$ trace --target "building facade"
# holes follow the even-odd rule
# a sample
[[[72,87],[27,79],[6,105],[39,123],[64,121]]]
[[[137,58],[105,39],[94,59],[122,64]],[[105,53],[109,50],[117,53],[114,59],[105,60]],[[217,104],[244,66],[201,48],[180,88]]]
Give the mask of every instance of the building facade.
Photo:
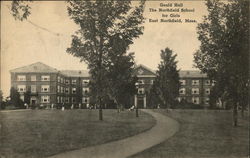
[[[30,104],[34,105],[41,104],[47,105],[52,104],[75,104],[80,103],[85,104],[89,104],[89,80],[90,76],[87,71],[67,70],[62,70],[60,71],[56,69],[42,63],[38,62],[27,66],[15,69],[10,71],[11,75],[11,86],[15,88],[20,94],[22,100],[24,100],[24,93],[30,91]]]
[[[80,103],[86,107],[88,107],[90,102],[89,84],[90,80],[90,76],[87,71],[79,70],[58,70],[42,63],[38,62],[33,64],[15,69],[10,71],[11,75],[11,86],[15,88],[20,94],[22,100],[24,100],[24,93],[30,92],[30,104],[36,105],[39,104],[43,104],[47,105],[54,104],[60,104],[76,105]],[[196,104],[209,105],[209,98],[210,90],[213,85],[213,83],[207,78],[206,74],[202,74],[198,71],[180,71],[180,78],[181,86],[178,99],[179,101],[184,100]],[[136,85],[138,92],[134,97],[134,104],[140,108],[147,108],[147,95],[150,89],[154,82],[156,75],[155,71],[152,70],[143,65],[139,65],[135,68],[134,75],[138,76],[138,81]]]
[[[195,71],[188,70],[184,71],[180,71],[179,74],[181,86],[179,90],[179,96],[177,99],[180,101],[185,101],[190,103],[197,104],[205,105],[205,106],[209,105],[209,99],[210,91],[212,87],[214,84],[211,80],[209,80],[206,74],[203,74],[199,71]],[[138,78],[137,89],[138,87],[138,93],[139,94],[135,95],[134,104],[139,106],[137,107],[142,107],[146,108],[147,106],[147,96],[149,93],[149,91],[154,82],[154,80],[156,76],[156,72],[147,67],[143,65],[140,65],[135,68],[135,74]]]

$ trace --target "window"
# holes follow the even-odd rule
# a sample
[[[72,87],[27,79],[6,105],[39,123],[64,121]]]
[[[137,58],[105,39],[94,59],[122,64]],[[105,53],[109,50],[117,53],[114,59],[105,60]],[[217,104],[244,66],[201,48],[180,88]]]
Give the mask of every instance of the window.
[[[76,79],[72,80],[72,84],[76,85],[74,84],[76,84],[76,80],[74,80]]]
[[[31,81],[36,81],[36,75],[32,75],[31,77]]]
[[[63,87],[62,86],[60,91],[61,91],[62,94],[64,91]]]
[[[65,84],[69,84],[69,80],[67,78],[65,81]]]
[[[50,96],[49,98],[49,96],[41,96],[41,103],[49,103]]]
[[[24,95],[21,95],[20,98],[23,102],[24,100]]]
[[[180,103],[181,100],[181,97],[177,97],[177,99]]]
[[[60,86],[57,86],[57,92],[60,93]]]
[[[210,89],[208,88],[205,89],[205,94],[209,95],[210,93]]]
[[[89,102],[89,97],[83,97],[82,99],[82,103],[84,103],[88,104]]]
[[[192,94],[199,94],[199,88],[192,88]]]
[[[60,98],[61,97],[57,96],[57,103],[60,103]]]
[[[192,100],[193,103],[195,104],[199,104],[199,97],[193,97]]]
[[[86,79],[82,81],[83,86],[84,85],[87,85],[89,82],[89,80],[86,80]]]
[[[72,88],[72,94],[76,94],[76,88]]]
[[[180,94],[185,94],[185,88],[180,88],[179,93]]]
[[[66,97],[65,100],[66,103],[69,103],[69,97]]]
[[[18,81],[26,81],[26,76],[24,75],[18,75],[17,78]]]
[[[89,88],[83,88],[83,94],[88,94],[89,92]]]
[[[65,93],[68,94],[69,94],[69,88],[67,86],[65,89]]]
[[[47,76],[41,76],[41,80],[44,81],[50,81],[50,76],[46,75]]]
[[[205,99],[205,104],[209,104],[210,99],[208,98]]]
[[[138,80],[139,85],[140,84],[144,84],[144,80]]]
[[[199,85],[199,80],[192,80],[192,85]]]
[[[59,75],[57,78],[57,81],[60,83],[61,80]]]
[[[181,85],[186,85],[186,80],[180,80]]]
[[[49,92],[49,90],[50,86],[48,85],[42,85],[41,88],[41,92]]]
[[[214,86],[216,82],[215,80],[212,80],[212,86]]]
[[[26,85],[18,85],[17,87],[17,91],[20,92],[26,92]]]
[[[64,78],[61,78],[61,83],[64,83]]]
[[[31,85],[31,91],[32,93],[36,93],[36,85]]]
[[[138,94],[144,94],[144,88],[138,88]]]
[[[76,101],[75,97],[72,97],[72,103],[75,103]]]
[[[61,99],[61,103],[65,102],[64,101],[62,96]]]
[[[210,85],[210,80],[205,80],[205,85]]]
[[[154,80],[151,80],[151,84],[154,84]]]

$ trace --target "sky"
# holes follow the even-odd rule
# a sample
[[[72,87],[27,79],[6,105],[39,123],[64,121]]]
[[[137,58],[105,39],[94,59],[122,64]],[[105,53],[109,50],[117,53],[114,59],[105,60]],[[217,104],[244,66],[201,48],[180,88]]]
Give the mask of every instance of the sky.
[[[10,70],[16,68],[37,62],[41,62],[59,70],[72,69],[72,70],[87,69],[87,65],[85,63],[81,63],[79,59],[71,55],[66,53],[66,49],[71,45],[71,37],[78,28],[78,27],[69,17],[67,13],[67,3],[60,1],[35,1],[31,3],[31,14],[27,21],[16,21],[10,14],[10,1],[2,1],[1,4],[1,84],[0,88],[6,97],[9,93],[10,85]],[[129,51],[135,53],[135,58],[136,64],[142,64],[152,69],[156,70],[158,65],[160,62],[160,51],[168,47],[177,54],[178,68],[182,70],[193,70],[193,54],[199,47],[199,42],[197,38],[196,28],[198,23],[202,21],[202,16],[207,14],[204,1],[193,1],[146,1],[144,16],[146,19],[144,25],[144,33],[139,38],[134,40],[134,44],[131,45]],[[196,20],[197,23],[171,23],[149,22],[149,19],[161,19],[163,14],[168,14],[169,17],[172,12],[150,12],[149,8],[160,9],[158,8],[167,9],[174,9],[174,3],[181,3],[183,4],[182,8],[194,9],[194,12],[177,13],[183,21],[187,18]],[[167,4],[172,3],[173,7],[161,7],[161,4]]]

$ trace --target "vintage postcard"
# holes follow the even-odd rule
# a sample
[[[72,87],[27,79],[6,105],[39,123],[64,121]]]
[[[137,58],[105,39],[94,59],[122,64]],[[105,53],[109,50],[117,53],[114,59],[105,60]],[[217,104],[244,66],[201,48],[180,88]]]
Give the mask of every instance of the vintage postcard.
[[[230,158],[249,158],[249,85],[249,0],[117,0],[84,0],[52,1],[34,0],[28,1],[15,0],[11,1],[1,1],[1,18],[0,121],[0,158],[123,158]]]

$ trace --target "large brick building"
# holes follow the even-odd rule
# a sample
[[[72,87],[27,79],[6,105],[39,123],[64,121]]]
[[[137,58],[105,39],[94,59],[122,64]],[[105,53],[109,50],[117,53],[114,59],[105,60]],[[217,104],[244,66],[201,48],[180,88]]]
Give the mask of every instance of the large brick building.
[[[179,72],[181,87],[180,87],[178,100],[181,101],[181,100],[185,100],[190,103],[198,104],[207,105],[209,104],[209,100],[210,90],[214,83],[211,82],[208,78],[206,74],[203,74],[199,71],[195,71],[188,70],[184,71]],[[156,72],[152,70],[143,65],[140,65],[135,68],[135,73],[138,78],[138,93],[135,97],[135,101],[134,104],[145,108],[147,107],[147,95],[153,83],[156,76]]]
[[[20,94],[22,99],[24,100],[24,92],[30,91],[31,93],[30,104],[50,104],[55,103],[75,104],[80,102],[85,104],[89,104],[89,89],[88,85],[89,81],[89,75],[87,71],[65,70],[60,71],[56,69],[42,63],[38,62],[30,65],[15,69],[10,71],[11,73],[11,86],[15,88]]]
[[[30,91],[31,93],[30,104],[79,104],[79,103],[87,105],[90,103],[89,88],[90,75],[87,71],[79,70],[58,70],[42,63],[38,62],[30,65],[11,70],[11,86],[17,89],[21,96],[21,99],[24,99],[24,92]],[[210,89],[212,84],[205,74],[202,74],[198,71],[180,71],[181,84],[180,93],[178,100],[184,99],[189,102],[196,104],[208,104],[209,100]],[[137,89],[138,87],[138,94],[134,96],[134,105],[138,105],[138,107],[143,108],[147,108],[147,95],[153,83],[156,76],[155,71],[142,65],[138,65],[135,69],[134,73],[138,78]]]

